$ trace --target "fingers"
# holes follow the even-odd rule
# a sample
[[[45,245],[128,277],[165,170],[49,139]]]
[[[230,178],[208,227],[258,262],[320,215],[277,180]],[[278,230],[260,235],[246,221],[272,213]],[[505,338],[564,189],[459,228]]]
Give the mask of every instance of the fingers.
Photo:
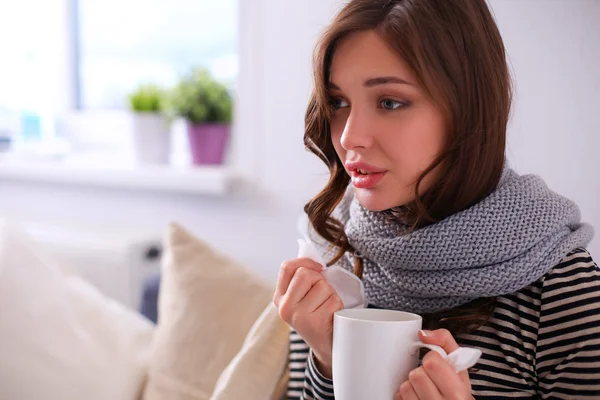
[[[332,287],[333,294],[322,304],[313,312],[316,313],[321,313],[325,314],[329,316],[337,311],[344,309],[344,305],[341,299]]]
[[[470,394],[471,390],[471,385],[467,370],[457,374],[449,363],[445,360],[436,352],[430,352],[424,357],[422,365],[425,371],[431,379],[443,396],[450,396],[459,393]],[[459,348],[459,347],[451,333],[446,328],[433,331],[419,331],[419,337],[425,343],[441,346],[448,355]]]
[[[301,302],[313,287],[315,285],[320,281],[324,281],[326,283],[324,276],[319,272],[307,268],[301,267],[298,268],[291,281],[285,296],[285,301],[291,304],[297,304]],[[324,288],[324,285],[319,285],[319,288]]]
[[[443,396],[457,396],[455,395],[470,392],[470,385],[468,382],[468,374],[467,377],[467,383],[457,374],[449,363],[445,360],[438,353],[431,351],[424,358],[422,364],[422,368],[427,375]]]
[[[423,367],[418,367],[420,368],[415,369],[409,373],[409,381],[413,389],[417,395],[420,399],[437,400],[442,400],[442,395],[434,382],[424,369]]]
[[[329,285],[325,279],[322,279],[315,283],[306,295],[302,301],[302,306],[309,314],[315,311],[322,305],[332,296],[336,294],[335,290]]]
[[[419,400],[419,397],[409,381],[406,381],[401,385],[399,390],[396,394],[394,400]]]
[[[459,347],[452,335],[448,330],[444,329],[440,329],[433,331],[420,331],[419,336],[423,343],[436,345],[442,347],[447,354],[448,354],[459,348]]]
[[[322,281],[326,283],[324,276],[319,272],[307,268],[299,267],[295,273],[285,294],[279,299],[279,313],[282,319],[297,329],[296,323],[298,317],[304,318],[315,309],[308,310],[301,304],[310,291],[312,291],[317,283]],[[311,302],[316,303],[321,295],[315,294],[316,299],[311,296]],[[324,284],[318,284],[317,291],[325,290]],[[302,312],[298,314],[298,310],[302,307]]]
[[[275,305],[278,307],[282,297],[286,294],[291,281],[298,268],[303,267],[313,270],[317,272],[321,272],[322,266],[312,260],[305,258],[301,258],[299,259],[289,260],[284,262],[280,267],[277,285],[273,300]]]
[[[333,322],[333,313],[344,308],[342,300],[331,286],[323,279],[314,284],[307,294],[300,302],[296,304],[292,313],[289,323],[293,326],[297,324],[302,325],[308,320],[315,320],[323,322],[328,321]],[[286,299],[281,306],[284,312],[287,305]],[[280,309],[280,315],[282,314]]]

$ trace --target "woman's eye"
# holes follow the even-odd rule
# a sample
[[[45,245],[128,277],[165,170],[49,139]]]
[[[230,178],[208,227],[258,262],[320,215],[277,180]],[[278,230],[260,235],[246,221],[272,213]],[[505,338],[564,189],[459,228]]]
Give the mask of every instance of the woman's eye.
[[[386,110],[394,110],[403,106],[404,104],[400,102],[394,100],[386,99],[387,100],[382,100],[380,103],[381,107]]]
[[[339,109],[344,108],[349,106],[348,102],[340,98],[335,98],[331,100],[331,104],[334,109]]]

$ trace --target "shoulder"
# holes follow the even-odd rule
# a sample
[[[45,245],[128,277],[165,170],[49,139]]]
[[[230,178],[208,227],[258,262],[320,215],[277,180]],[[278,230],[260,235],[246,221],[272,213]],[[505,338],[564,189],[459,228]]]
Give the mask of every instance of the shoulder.
[[[588,250],[584,248],[577,248],[568,253],[550,272],[550,274],[554,273],[561,270],[563,271],[568,270],[575,270],[582,267],[594,267],[595,269],[599,269]]]
[[[587,250],[580,248],[571,252],[556,266],[542,278],[541,307],[536,352],[536,369],[539,379],[539,384],[543,391],[562,393],[570,396],[576,393],[580,395],[597,393],[595,384],[600,378],[600,371],[597,367],[597,358],[600,353],[600,270]]]
[[[525,300],[533,311],[539,312],[540,307],[551,308],[554,303],[564,305],[580,300],[587,300],[589,305],[597,304],[600,308],[600,269],[586,249],[578,248],[569,253],[556,265],[537,281],[531,284],[515,293],[498,297],[500,304],[507,302],[513,305],[517,303],[522,304]]]
[[[540,322],[538,342],[538,350],[553,347],[565,341],[578,346],[583,346],[587,339],[593,339],[596,346],[600,346],[600,269],[586,249],[576,249],[568,254],[564,259],[541,279],[541,299]]]
[[[539,332],[541,341],[549,337],[556,337],[566,334],[585,333],[592,333],[600,336],[600,269],[588,251],[583,248],[577,248],[569,253],[556,265],[541,278],[537,281],[515,293],[497,297],[496,314],[502,314],[503,321],[512,322],[506,318],[510,317],[515,320],[514,324],[527,328],[525,325],[531,326],[531,332]]]
[[[553,268],[541,279],[542,289],[542,298],[548,300],[555,300],[564,299],[568,297],[578,297],[595,294],[600,296],[600,269],[593,259],[589,252],[583,248],[578,248],[569,253]]]

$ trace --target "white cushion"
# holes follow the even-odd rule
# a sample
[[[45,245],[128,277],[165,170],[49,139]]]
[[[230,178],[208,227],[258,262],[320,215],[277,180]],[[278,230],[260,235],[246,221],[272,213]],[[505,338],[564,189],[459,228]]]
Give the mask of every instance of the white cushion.
[[[104,296],[91,285],[74,275],[65,275],[60,269],[38,254],[28,237],[13,226],[0,221],[0,347],[0,399],[38,400],[43,399],[54,400],[133,400],[139,397],[145,378],[153,334],[153,325],[135,312]]]

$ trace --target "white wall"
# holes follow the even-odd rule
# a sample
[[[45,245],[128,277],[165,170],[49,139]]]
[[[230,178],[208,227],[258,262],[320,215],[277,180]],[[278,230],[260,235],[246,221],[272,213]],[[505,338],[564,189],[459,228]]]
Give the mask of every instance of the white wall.
[[[509,129],[508,155],[515,168],[522,173],[533,173],[541,175],[554,190],[576,201],[582,210],[583,220],[592,223],[598,234],[588,249],[600,259],[600,164],[597,159],[600,148],[600,44],[600,2],[593,0],[491,0],[491,4],[496,15],[512,66],[517,88],[513,116]]]
[[[326,181],[325,169],[316,158],[304,151],[302,140],[304,110],[311,86],[310,67],[313,42],[340,2],[336,0],[283,1],[279,0],[247,0],[242,17],[242,70],[235,151],[236,164],[250,177],[246,184],[228,198],[156,195],[140,192],[127,192],[41,185],[0,183],[0,210],[8,214],[32,216],[36,218],[77,220],[102,225],[125,226],[129,229],[160,230],[171,220],[176,220],[271,279],[275,278],[280,262],[296,254],[296,219],[303,205]],[[584,218],[600,229],[600,181],[596,175],[600,170],[595,152],[600,146],[600,100],[596,93],[600,92],[600,28],[594,21],[600,14],[600,2],[591,1],[493,0],[492,4],[506,42],[517,80],[517,100],[509,137],[510,157],[519,172],[540,173],[554,189],[576,200],[582,207]],[[600,242],[597,238],[590,248],[600,259]]]

